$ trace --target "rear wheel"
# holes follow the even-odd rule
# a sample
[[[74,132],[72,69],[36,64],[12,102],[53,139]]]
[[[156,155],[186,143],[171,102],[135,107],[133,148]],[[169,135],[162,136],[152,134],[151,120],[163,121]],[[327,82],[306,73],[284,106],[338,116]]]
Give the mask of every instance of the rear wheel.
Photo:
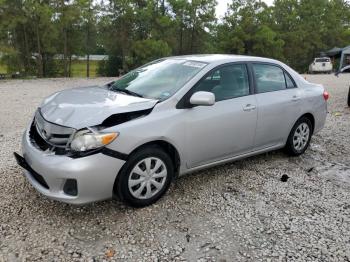
[[[124,202],[131,206],[138,207],[142,207],[150,205],[156,202],[168,189],[174,176],[174,166],[168,154],[158,147],[149,147],[140,150],[134,153],[123,167],[118,176],[115,187],[115,190],[119,198]]]
[[[308,147],[309,146],[312,134],[312,124],[310,120],[306,117],[301,117],[296,123],[293,127],[288,138],[285,149],[288,154],[292,156],[298,156],[304,153]]]
[[[349,88],[348,97],[348,101],[347,101],[349,108],[350,106],[350,86]]]

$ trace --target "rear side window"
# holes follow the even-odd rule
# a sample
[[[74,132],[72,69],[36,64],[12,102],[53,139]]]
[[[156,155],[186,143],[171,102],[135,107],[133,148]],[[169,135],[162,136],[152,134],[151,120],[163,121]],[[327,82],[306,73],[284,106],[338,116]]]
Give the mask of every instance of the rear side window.
[[[257,93],[263,93],[284,90],[288,88],[295,88],[296,86],[293,80],[284,70],[277,66],[266,64],[253,64],[253,68],[256,82]]]
[[[286,83],[284,73],[282,69],[276,66],[264,64],[253,64],[253,67],[255,76],[257,92],[260,93],[270,92],[282,90],[286,89]]]

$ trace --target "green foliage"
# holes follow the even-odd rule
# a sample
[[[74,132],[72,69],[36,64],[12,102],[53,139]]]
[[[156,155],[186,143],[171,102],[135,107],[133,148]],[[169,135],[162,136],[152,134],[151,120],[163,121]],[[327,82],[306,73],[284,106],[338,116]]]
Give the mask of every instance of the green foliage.
[[[3,56],[1,58],[1,64],[3,64],[3,68],[6,68],[6,74],[7,73],[14,73],[18,71],[21,67],[21,62],[20,57],[17,51],[12,49],[7,49]],[[1,72],[1,73],[5,73],[5,72]]]
[[[167,43],[161,40],[146,39],[148,40],[143,40],[137,41],[133,44],[132,48],[133,58],[133,66],[139,66],[146,63],[161,57],[170,56],[172,52],[171,48],[169,47]]]
[[[342,47],[350,44],[350,39],[345,32],[349,30],[349,21],[350,9],[349,2],[341,0],[276,0],[273,10],[273,16],[275,20],[275,31],[280,32],[279,36],[285,43],[284,53],[285,61],[298,70],[302,72],[306,72],[309,62],[322,51],[332,48],[336,46]]]
[[[0,64],[0,74],[6,74],[8,71],[7,66],[6,66],[2,64]]]
[[[41,77],[62,76],[60,75],[69,76],[69,61],[72,55],[88,54],[88,51],[93,52],[94,44],[93,38],[96,25],[96,18],[97,14],[93,12],[91,1],[85,0],[1,0],[0,9],[0,51],[6,54],[2,59],[7,65],[10,71],[19,71],[29,75],[33,74]],[[87,31],[89,31],[90,39],[86,40]],[[57,58],[57,54],[60,54],[61,62]],[[12,50],[10,52],[1,50]]]
[[[284,41],[278,38],[278,34],[270,27],[271,13],[271,9],[264,3],[260,1],[248,0],[246,1],[233,1],[224,19],[224,23],[218,27],[218,36],[221,49],[224,52],[240,54],[265,56],[279,59],[283,58],[283,53]]]
[[[177,41],[172,48],[176,54],[180,55],[184,54],[203,53],[207,52],[206,48],[209,45],[203,45],[210,37],[210,33],[214,28],[216,23],[215,10],[217,4],[217,0],[194,0],[190,1],[186,0],[169,0],[169,16],[174,15],[174,26],[177,37]]]
[[[285,42],[281,39],[279,39],[277,33],[274,31],[269,27],[265,25],[262,25],[258,30],[254,36],[253,39],[254,45],[252,49],[252,52],[254,55],[266,57],[272,57],[278,59],[283,59],[283,48],[285,44]]]
[[[120,56],[116,55],[109,55],[108,60],[105,60],[99,61],[97,71],[97,75],[102,76],[109,76],[107,77],[119,76],[121,71],[123,67],[123,60]]]
[[[5,64],[8,72],[20,72],[24,75],[35,75],[39,77],[60,76],[74,76],[78,67],[79,75],[93,73],[97,64],[91,61],[80,62],[77,68],[71,61],[73,55],[108,54],[110,59],[98,63],[97,75],[116,76],[149,61],[163,56],[202,53],[225,53],[264,56],[282,60],[301,72],[306,70],[311,60],[321,52],[336,46],[340,47],[350,45],[350,5],[348,0],[275,0],[273,6],[267,6],[262,0],[232,0],[225,16],[221,21],[217,21],[215,13],[217,0],[113,0],[105,1],[83,0],[0,0],[0,48],[1,62]]]

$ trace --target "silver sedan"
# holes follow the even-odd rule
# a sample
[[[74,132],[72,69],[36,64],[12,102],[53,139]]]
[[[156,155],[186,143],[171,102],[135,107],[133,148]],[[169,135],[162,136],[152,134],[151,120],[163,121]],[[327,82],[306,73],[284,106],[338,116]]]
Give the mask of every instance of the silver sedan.
[[[56,93],[45,99],[38,109],[23,136],[22,147],[23,156],[15,153],[17,161],[25,170],[25,174],[31,184],[41,193],[53,199],[74,204],[80,204],[117,197],[130,205],[140,207],[154,203],[166,192],[175,177],[201,169],[273,150],[284,148],[288,155],[297,156],[305,152],[313,135],[322,129],[326,120],[328,94],[321,85],[310,83],[288,66],[276,60],[256,57],[227,55],[197,55],[159,59],[134,70],[117,80],[100,87],[96,86],[66,90]]]

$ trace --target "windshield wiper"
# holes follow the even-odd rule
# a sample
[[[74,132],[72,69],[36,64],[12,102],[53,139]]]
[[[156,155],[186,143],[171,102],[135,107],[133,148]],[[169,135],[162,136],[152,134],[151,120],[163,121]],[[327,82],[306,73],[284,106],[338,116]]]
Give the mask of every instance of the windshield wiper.
[[[110,89],[114,90],[112,91],[115,91],[123,93],[134,96],[143,98],[144,96],[135,92],[125,89],[115,88],[116,87]]]

